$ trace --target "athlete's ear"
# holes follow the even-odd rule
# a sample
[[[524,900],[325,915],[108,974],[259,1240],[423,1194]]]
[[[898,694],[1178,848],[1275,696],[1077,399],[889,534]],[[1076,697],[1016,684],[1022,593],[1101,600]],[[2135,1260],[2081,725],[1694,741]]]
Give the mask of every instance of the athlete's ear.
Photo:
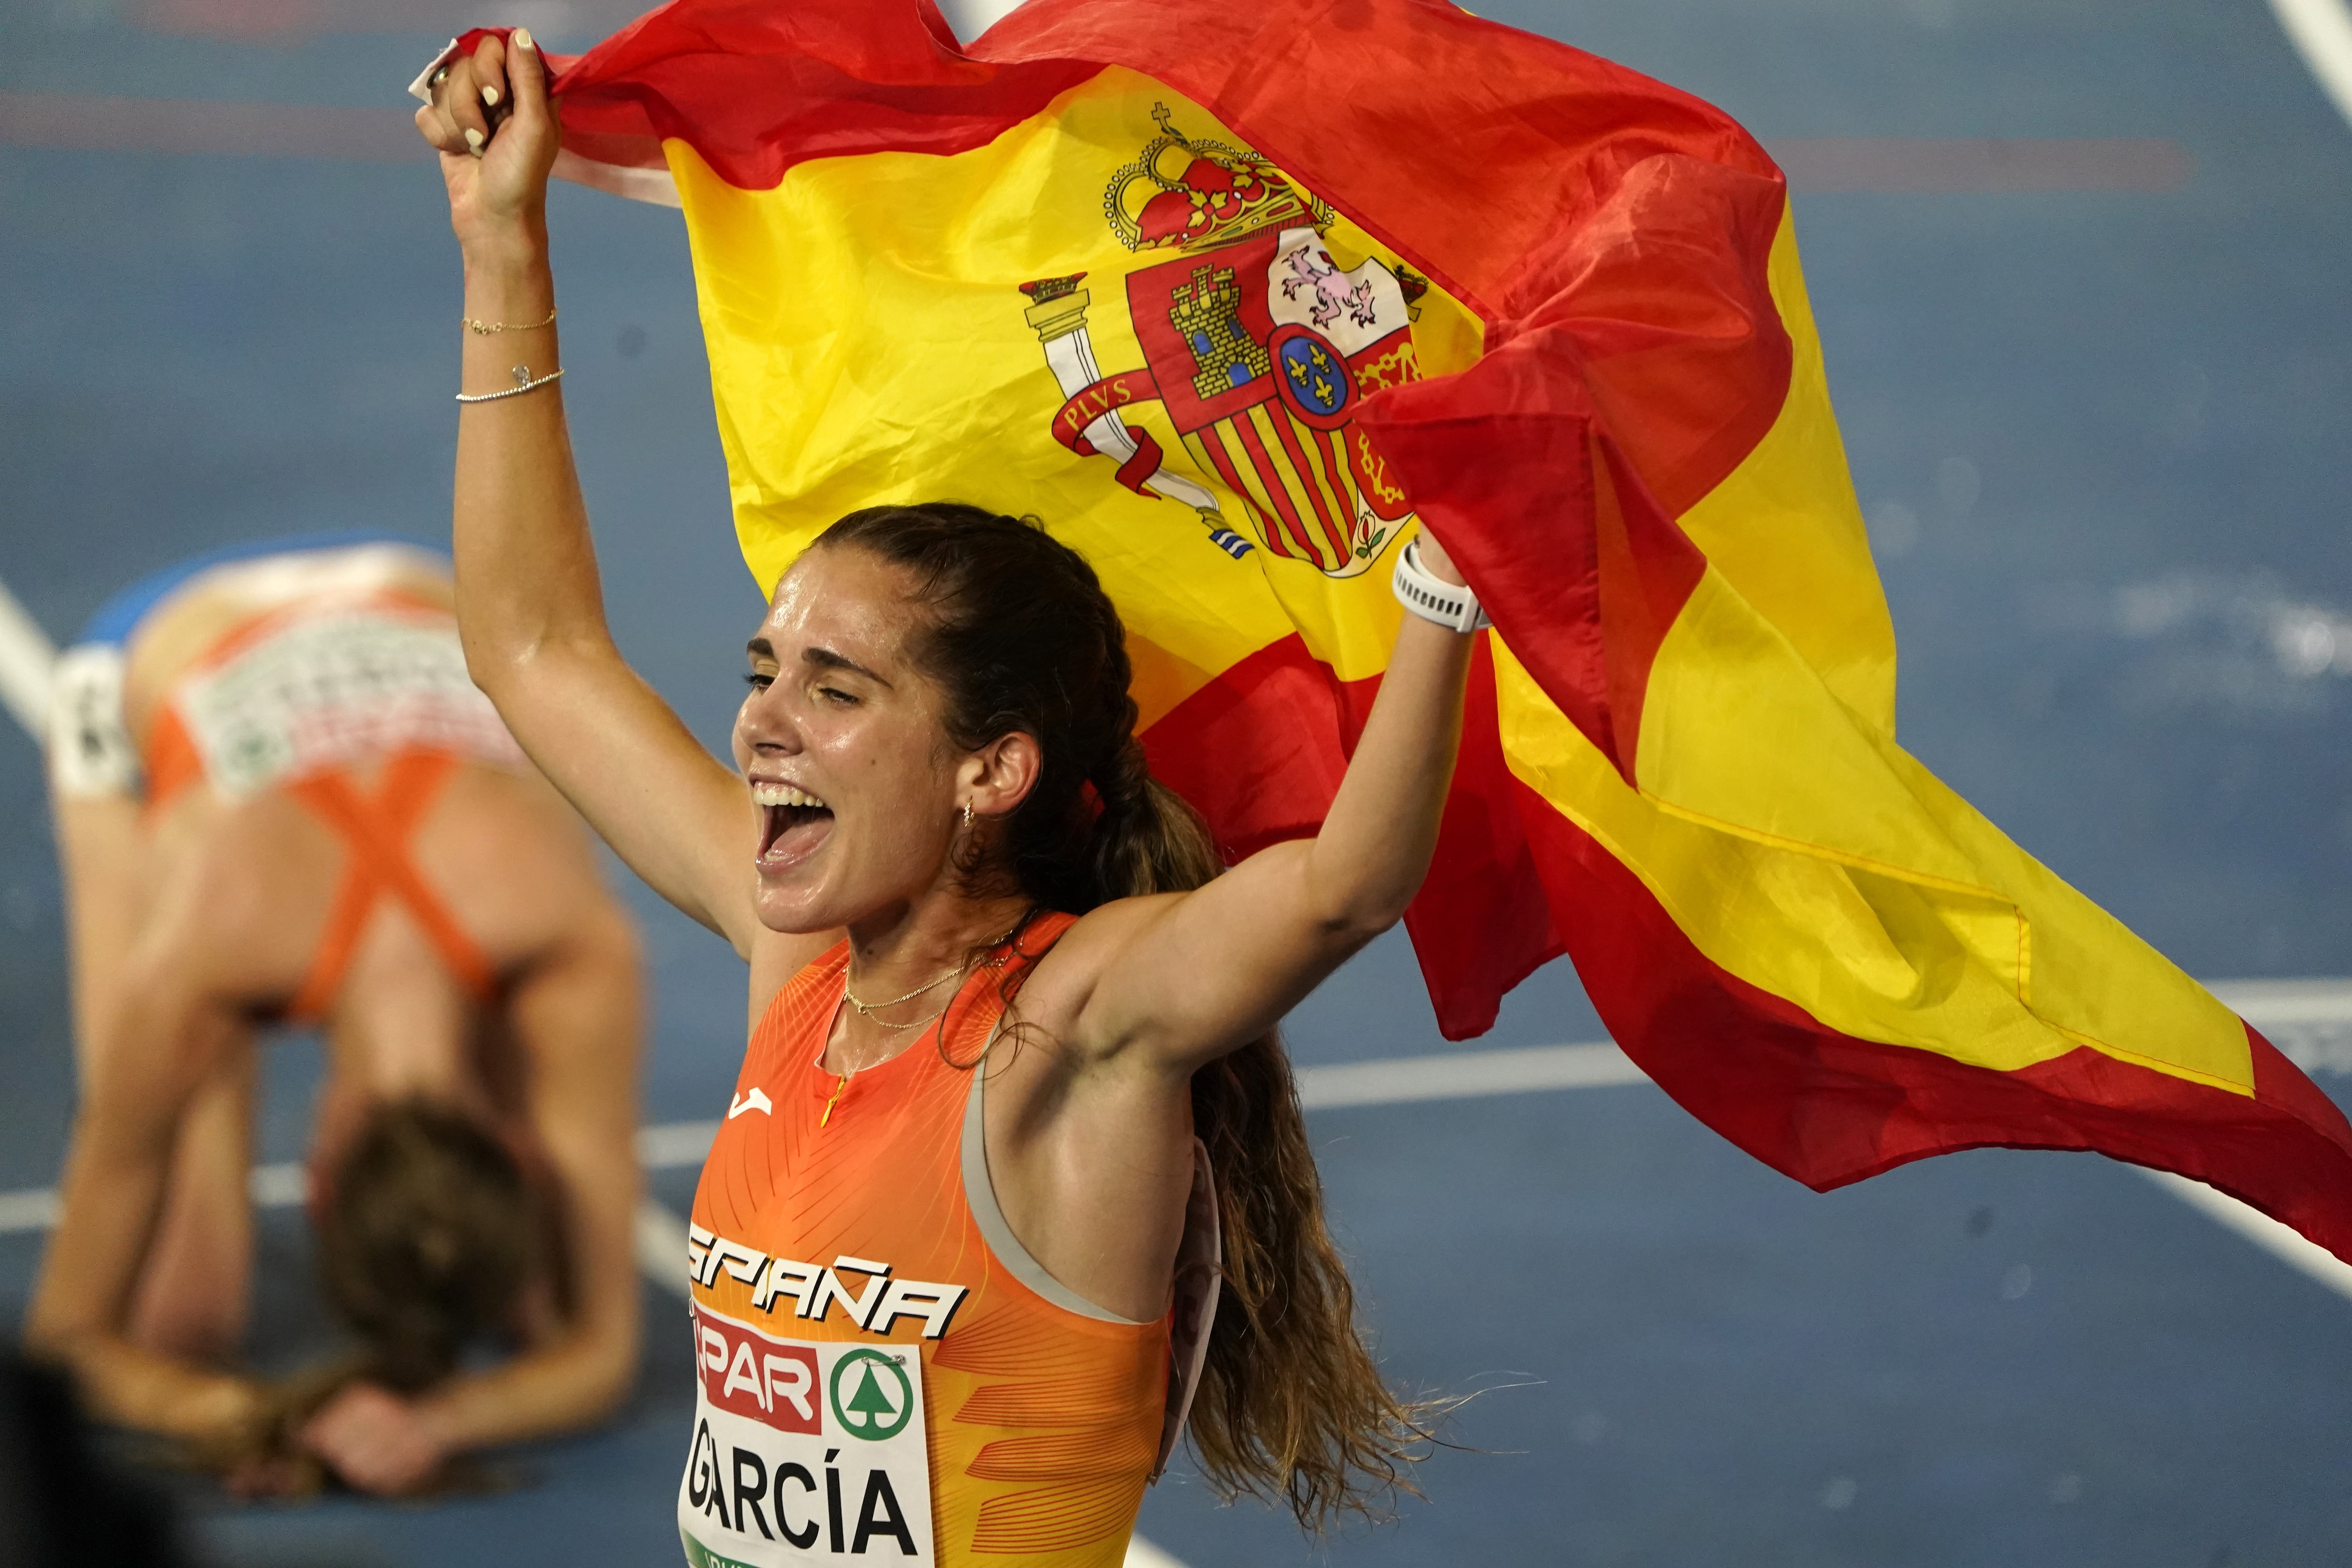
[[[1034,787],[1043,771],[1043,751],[1034,736],[1017,731],[1001,736],[967,758],[959,770],[960,799],[969,802],[974,816],[1010,816]]]

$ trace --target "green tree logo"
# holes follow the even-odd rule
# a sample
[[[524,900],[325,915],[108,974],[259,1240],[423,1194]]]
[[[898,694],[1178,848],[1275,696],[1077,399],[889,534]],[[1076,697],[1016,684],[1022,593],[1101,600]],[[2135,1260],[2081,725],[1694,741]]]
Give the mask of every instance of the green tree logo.
[[[877,1350],[860,1349],[845,1355],[835,1363],[828,1387],[833,1414],[838,1425],[851,1435],[867,1440],[884,1440],[902,1431],[911,1417],[915,1402],[912,1384],[899,1360]]]

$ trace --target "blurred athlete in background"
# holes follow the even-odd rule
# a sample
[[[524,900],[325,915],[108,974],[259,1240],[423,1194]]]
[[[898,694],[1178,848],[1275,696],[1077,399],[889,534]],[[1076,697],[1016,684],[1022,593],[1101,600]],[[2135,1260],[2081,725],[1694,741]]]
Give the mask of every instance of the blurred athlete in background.
[[[79,1104],[61,1203],[26,1326],[29,1346],[70,1365],[94,1414],[210,1455],[241,1490],[293,1490],[326,1468],[356,1489],[392,1495],[433,1485],[453,1455],[596,1420],[624,1395],[635,1370],[640,1314],[632,1258],[640,980],[635,931],[601,879],[580,821],[525,760],[463,669],[446,561],[409,545],[345,541],[285,542],[185,563],[120,595],[60,660],[49,754],[52,800],[68,912]],[[326,1295],[364,1349],[290,1398],[227,1368],[247,1326],[253,1233],[248,1194],[258,1037],[270,1026],[318,1026],[327,1059],[310,1159],[310,1200]],[[461,1353],[486,1335],[519,1350],[486,1370],[458,1370]]]

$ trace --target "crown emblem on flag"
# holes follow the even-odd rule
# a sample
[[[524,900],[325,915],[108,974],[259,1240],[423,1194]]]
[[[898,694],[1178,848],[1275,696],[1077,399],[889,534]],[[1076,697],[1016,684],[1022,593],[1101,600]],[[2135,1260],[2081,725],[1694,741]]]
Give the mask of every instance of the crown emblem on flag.
[[[1333,216],[1325,205],[1297,189],[1276,167],[1255,153],[1216,142],[1191,140],[1174,127],[1165,104],[1154,106],[1153,116],[1161,132],[1146,144],[1137,161],[1117,171],[1104,192],[1105,215],[1113,231],[1130,250],[1168,247],[1188,250],[1219,245],[1269,227],[1326,226]]]
[[[1087,318],[1095,298],[1082,271],[1022,282],[1025,322],[1034,330],[1065,402],[1053,417],[1054,438],[1078,458],[1108,457],[1116,482],[1139,495],[1180,500],[1202,520],[1214,546],[1237,561],[1258,547],[1336,578],[1363,574],[1402,533],[1412,508],[1355,416],[1365,397],[1421,376],[1412,325],[1429,282],[1373,253],[1344,267],[1325,240],[1339,216],[1258,153],[1179,131],[1165,102],[1151,106],[1158,131],[1103,189],[1108,225],[1129,251],[1164,253],[1114,279],[1118,305],[1145,364],[1105,375]],[[1229,525],[1227,506],[1237,504],[1255,540]]]

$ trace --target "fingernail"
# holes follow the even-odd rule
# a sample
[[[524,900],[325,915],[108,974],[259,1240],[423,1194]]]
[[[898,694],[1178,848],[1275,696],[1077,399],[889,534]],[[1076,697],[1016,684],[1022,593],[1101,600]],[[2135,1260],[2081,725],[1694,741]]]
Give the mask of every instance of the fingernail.
[[[482,97],[485,103],[490,106],[494,106],[499,101],[500,94],[495,87],[486,87],[482,90]]]
[[[523,49],[529,50],[535,49],[535,44],[528,27],[517,27],[511,36],[515,45]]]
[[[474,155],[481,156],[485,146],[485,139],[479,132],[470,127],[467,127],[463,129],[464,138]]]

